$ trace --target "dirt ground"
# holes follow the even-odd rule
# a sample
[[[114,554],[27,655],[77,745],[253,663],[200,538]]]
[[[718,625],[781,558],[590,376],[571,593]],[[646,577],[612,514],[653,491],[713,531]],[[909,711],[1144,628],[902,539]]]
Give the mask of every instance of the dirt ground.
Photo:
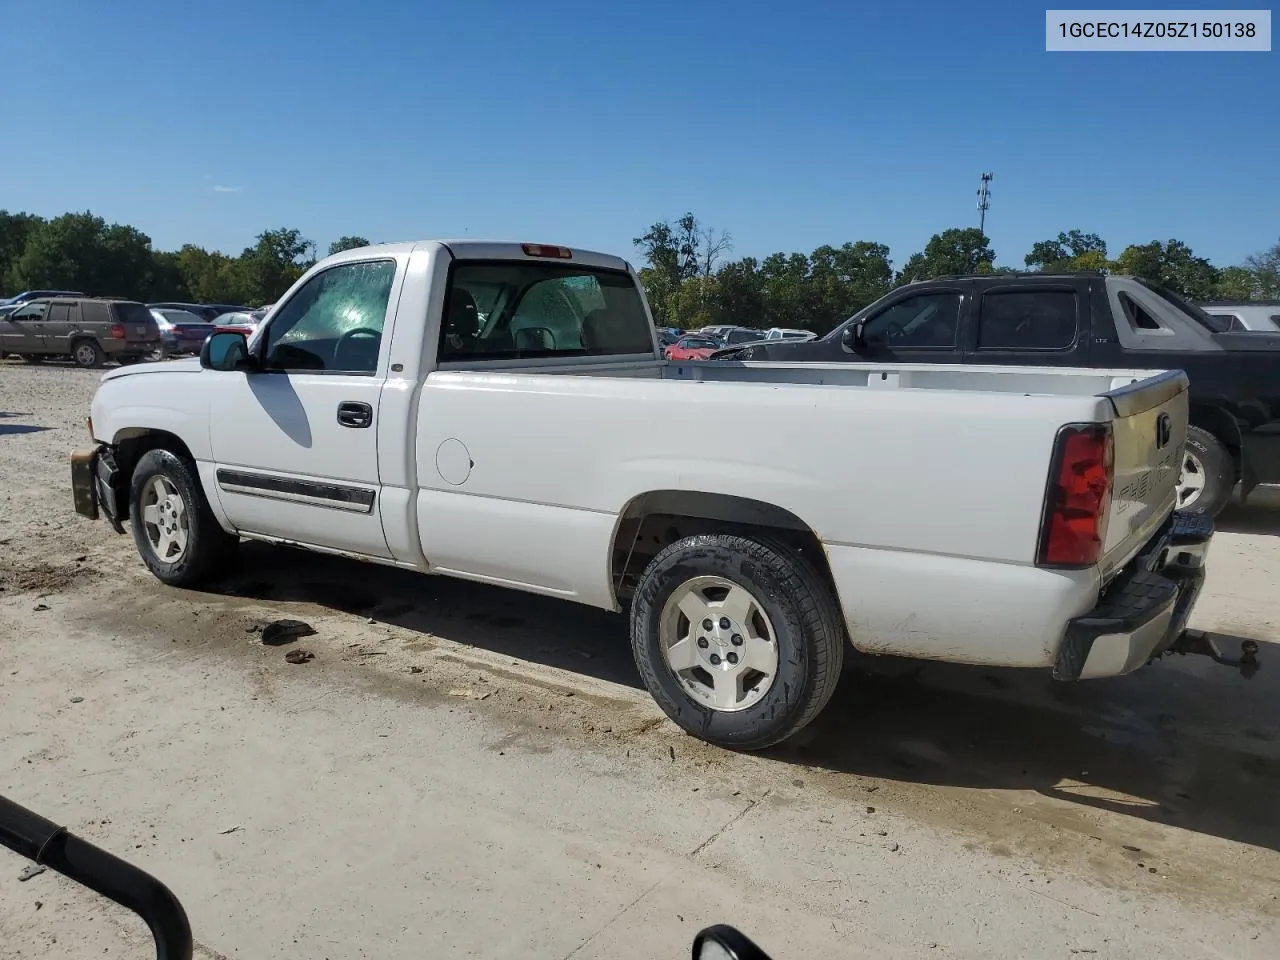
[[[1280,647],[1280,492],[1222,516],[1194,625],[1264,642],[1262,671],[1251,680],[1201,658],[1170,658],[1127,678],[1064,687],[1037,674],[859,660],[846,675],[831,707],[795,744],[757,756],[730,755],[679,734],[639,688],[621,616],[481,586],[246,544],[232,576],[206,592],[166,589],[145,572],[130,539],[73,515],[66,454],[88,439],[83,425],[97,377],[89,371],[3,361],[0,374],[0,792],[158,875],[184,902],[203,958],[683,958],[697,929],[713,921],[737,924],[776,957],[1273,958],[1280,954]],[[49,872],[20,881],[26,862],[0,851],[0,955],[7,959],[147,956],[147,934],[136,919]],[[256,628],[279,617],[305,619],[317,633],[284,647],[263,646]],[[302,666],[283,659],[295,647],[315,654]]]

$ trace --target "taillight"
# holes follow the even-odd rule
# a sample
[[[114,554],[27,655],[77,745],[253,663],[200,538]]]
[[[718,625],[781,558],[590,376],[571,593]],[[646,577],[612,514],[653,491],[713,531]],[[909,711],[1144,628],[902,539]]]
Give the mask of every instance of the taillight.
[[[526,243],[521,245],[523,251],[527,256],[572,259],[572,251],[566,247],[551,245]]]
[[[110,336],[114,339],[126,339],[126,334],[124,324],[116,323],[110,327]]]
[[[1085,568],[1097,564],[1102,554],[1114,475],[1114,440],[1110,424],[1073,424],[1062,427],[1058,434],[1046,496],[1037,560],[1038,565],[1063,568]]]

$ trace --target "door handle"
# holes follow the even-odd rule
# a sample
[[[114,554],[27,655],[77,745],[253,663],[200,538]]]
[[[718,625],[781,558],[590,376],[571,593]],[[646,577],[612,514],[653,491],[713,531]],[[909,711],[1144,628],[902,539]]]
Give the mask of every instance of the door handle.
[[[367,428],[372,424],[373,412],[371,405],[364,402],[345,401],[339,403],[337,410],[337,421],[341,426],[353,428]]]

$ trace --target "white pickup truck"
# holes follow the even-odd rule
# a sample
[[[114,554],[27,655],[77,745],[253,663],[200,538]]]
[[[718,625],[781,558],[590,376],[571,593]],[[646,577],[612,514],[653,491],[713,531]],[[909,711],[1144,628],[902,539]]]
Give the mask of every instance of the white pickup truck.
[[[732,748],[757,749],[791,736],[818,715],[837,684],[847,644],[866,653],[1049,670],[1066,680],[1125,674],[1176,646],[1199,589],[1212,521],[1173,510],[1187,418],[1187,379],[1179,372],[920,365],[680,363],[664,360],[633,268],[616,257],[546,245],[431,241],[359,248],[317,263],[286,293],[254,334],[216,332],[196,359],[132,366],[106,373],[92,403],[92,447],[71,456],[77,512],[131,529],[144,563],[165,583],[184,586],[217,575],[240,538],[279,543],[554,596],[610,610],[629,608],[633,653],[646,686],[670,718],[697,737]]]

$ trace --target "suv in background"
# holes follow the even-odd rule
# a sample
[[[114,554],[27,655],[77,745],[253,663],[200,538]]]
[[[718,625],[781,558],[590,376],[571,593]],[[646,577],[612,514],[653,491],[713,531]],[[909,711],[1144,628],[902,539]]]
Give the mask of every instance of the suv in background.
[[[1179,488],[1179,508],[1196,507],[1214,515],[1226,504],[1239,481],[1243,500],[1258,483],[1280,483],[1280,334],[1228,332],[1228,321],[1209,315],[1172,292],[1134,277],[1078,273],[957,276],[914,282],[895,289],[819,339],[805,342],[770,341],[718,352],[715,360],[988,364],[1135,369],[1183,369],[1190,379],[1190,420]]]
[[[9,298],[0,300],[0,305],[18,305],[27,303],[34,300],[58,297],[70,297],[81,298],[86,296],[83,292],[77,291],[51,290],[28,290]]]
[[[99,367],[108,359],[131,363],[148,356],[160,348],[160,334],[155,320],[146,306],[139,302],[114,299],[77,298],[58,298],[30,302],[0,319],[0,355],[17,355],[29,362],[39,362],[54,356],[70,356],[80,367]]]
[[[1253,301],[1216,301],[1198,304],[1203,310],[1213,316],[1226,318],[1229,332],[1255,332],[1280,333],[1280,300],[1255,300]]]

